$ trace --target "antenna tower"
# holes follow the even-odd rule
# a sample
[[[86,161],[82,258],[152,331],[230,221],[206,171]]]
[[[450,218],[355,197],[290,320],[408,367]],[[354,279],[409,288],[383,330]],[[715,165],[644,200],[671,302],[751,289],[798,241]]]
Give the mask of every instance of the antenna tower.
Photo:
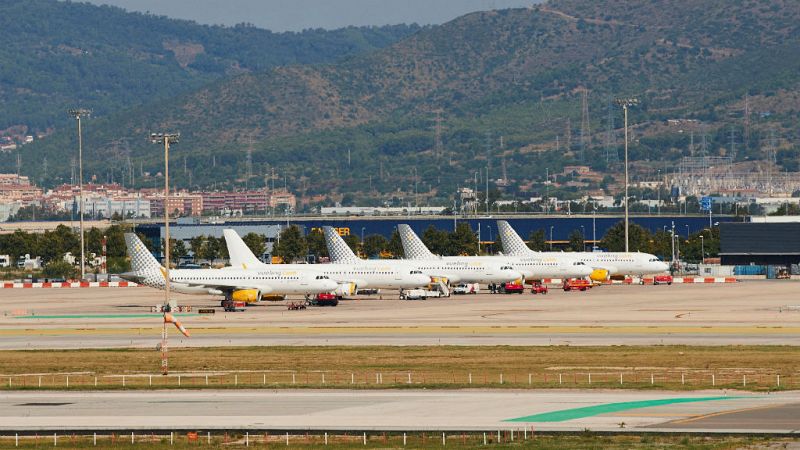
[[[614,121],[614,110],[611,98],[608,99],[608,110],[606,128],[606,140],[605,144],[606,160],[606,166],[609,167],[618,163],[619,159],[618,151],[616,147],[616,137]]]
[[[744,117],[744,127],[743,146],[745,153],[747,153],[750,136],[750,119],[749,98],[749,94],[745,94]]]
[[[571,119],[568,117],[566,120],[566,128],[565,132],[566,142],[566,150],[569,151],[572,149],[572,130]]]
[[[590,137],[588,99],[588,90],[584,87],[581,91],[582,109],[580,137],[580,150],[579,161],[584,163],[585,157],[585,153],[587,149]]]
[[[442,124],[443,120],[442,115],[443,110],[439,109],[434,111],[435,115],[434,120],[434,157],[437,158],[441,157],[443,155],[443,151],[442,134],[443,128]]]

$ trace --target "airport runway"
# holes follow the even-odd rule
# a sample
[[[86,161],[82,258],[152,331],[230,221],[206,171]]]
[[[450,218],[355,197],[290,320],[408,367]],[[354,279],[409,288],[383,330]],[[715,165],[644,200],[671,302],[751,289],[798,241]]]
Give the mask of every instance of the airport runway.
[[[190,340],[175,335],[174,346],[278,345],[638,345],[663,344],[710,345],[800,345],[800,283],[789,281],[755,281],[734,284],[651,286],[602,286],[587,292],[564,292],[553,288],[548,296],[483,294],[422,301],[399,301],[396,292],[341,302],[338,307],[288,311],[284,302],[250,306],[245,312],[223,313],[214,297],[177,295],[178,303],[198,308],[216,307],[216,315],[183,315],[182,320],[192,333]],[[160,340],[160,315],[149,313],[150,307],[163,301],[163,292],[148,288],[98,288],[90,289],[10,289],[0,291],[0,349],[152,347]]]
[[[199,391],[113,392],[0,392],[0,431],[86,430],[91,431],[120,430],[208,430],[231,429],[254,430],[484,430],[528,429],[562,431],[671,431],[795,433],[800,429],[800,392],[764,394],[714,391],[691,392],[566,390],[496,391],[486,390],[437,391],[351,391],[347,390],[227,391]]]

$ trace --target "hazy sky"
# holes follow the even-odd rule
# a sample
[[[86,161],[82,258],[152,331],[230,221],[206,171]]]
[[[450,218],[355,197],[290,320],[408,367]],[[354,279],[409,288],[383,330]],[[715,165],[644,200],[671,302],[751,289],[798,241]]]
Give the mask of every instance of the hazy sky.
[[[194,20],[200,23],[231,25],[244,22],[275,31],[295,31],[307,28],[338,28],[350,25],[377,25],[407,23],[432,24],[442,23],[469,12],[481,10],[528,6],[540,0],[87,0],[91,3],[115,5],[132,11],[149,12],[170,17]]]

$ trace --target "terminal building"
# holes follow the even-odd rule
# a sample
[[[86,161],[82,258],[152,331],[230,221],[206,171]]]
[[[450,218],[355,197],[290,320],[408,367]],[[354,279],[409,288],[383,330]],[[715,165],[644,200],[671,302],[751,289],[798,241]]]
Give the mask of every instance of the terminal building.
[[[800,217],[773,216],[764,218],[753,218],[750,222],[738,223],[727,222],[720,225],[720,257],[722,265],[747,266],[780,266],[789,268],[795,265],[800,265]]]

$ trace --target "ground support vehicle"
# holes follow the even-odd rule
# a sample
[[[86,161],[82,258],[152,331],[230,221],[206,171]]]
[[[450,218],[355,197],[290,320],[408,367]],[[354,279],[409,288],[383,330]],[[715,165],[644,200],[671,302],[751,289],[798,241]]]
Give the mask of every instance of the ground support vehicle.
[[[576,290],[585,291],[594,286],[589,280],[583,279],[568,279],[564,281],[563,288],[564,291],[569,291]]]
[[[673,277],[670,275],[656,275],[653,279],[653,284],[655,285],[664,284],[671,285],[673,282]]]
[[[539,281],[535,281],[532,285],[531,289],[531,293],[534,294],[540,294],[545,295],[548,293],[549,289],[547,286]]]
[[[480,285],[477,283],[462,283],[455,287],[452,291],[452,293],[457,295],[476,294],[480,293]]]
[[[224,311],[229,312],[245,311],[247,305],[246,302],[235,301],[226,299],[221,302]]]
[[[334,307],[338,305],[339,301],[336,294],[330,293],[320,293],[310,299],[305,303],[309,306],[330,306]]]
[[[400,295],[400,299],[407,300],[423,300],[427,297],[425,289],[408,289],[410,290],[401,291]]]
[[[521,294],[524,293],[524,286],[519,283],[501,283],[498,292],[502,294],[513,293]]]

